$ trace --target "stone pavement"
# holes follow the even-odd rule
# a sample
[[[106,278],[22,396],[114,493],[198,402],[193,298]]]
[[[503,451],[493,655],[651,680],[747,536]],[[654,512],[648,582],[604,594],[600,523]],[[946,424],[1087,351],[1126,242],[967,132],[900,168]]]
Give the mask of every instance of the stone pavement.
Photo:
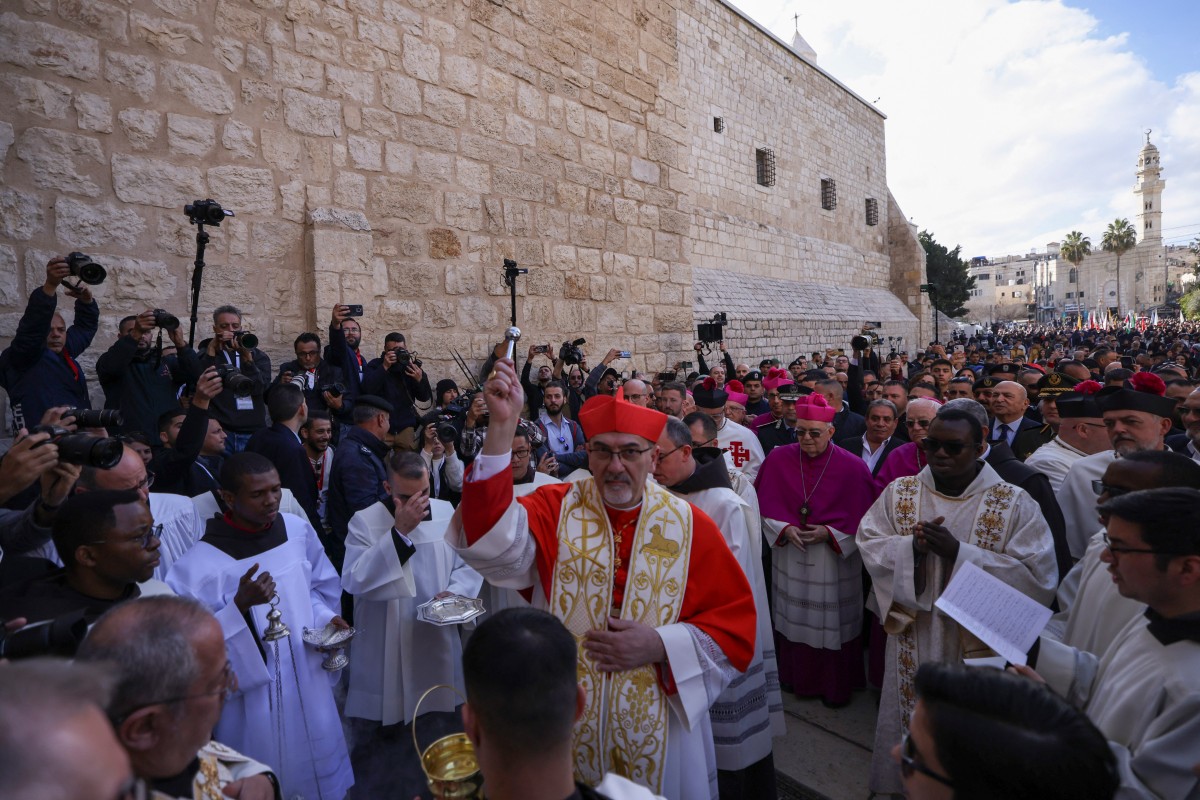
[[[865,800],[869,797],[868,782],[879,692],[869,689],[856,692],[850,705],[840,709],[828,709],[817,699],[799,699],[788,693],[783,694],[788,735],[775,741],[774,757],[778,776],[780,800]]]

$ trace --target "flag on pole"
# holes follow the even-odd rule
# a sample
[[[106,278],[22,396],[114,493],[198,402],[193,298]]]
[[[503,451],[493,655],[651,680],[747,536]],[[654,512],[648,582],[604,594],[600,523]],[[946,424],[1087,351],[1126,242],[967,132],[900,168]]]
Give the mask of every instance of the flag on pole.
[[[1157,308],[1154,308],[1152,312],[1149,322],[1150,326],[1155,326],[1159,323]]]

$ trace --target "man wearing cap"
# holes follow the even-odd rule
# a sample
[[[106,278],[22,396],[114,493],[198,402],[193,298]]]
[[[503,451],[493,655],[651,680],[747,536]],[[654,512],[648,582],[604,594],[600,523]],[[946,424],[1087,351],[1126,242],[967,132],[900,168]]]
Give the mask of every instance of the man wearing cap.
[[[705,514],[649,480],[666,416],[607,396],[590,398],[578,416],[588,438],[590,477],[574,483],[546,486],[513,501],[510,447],[524,399],[512,362],[502,358],[485,389],[492,429],[465,482],[461,516],[452,521],[446,537],[467,562],[497,586],[528,591],[535,606],[548,609],[563,620],[580,644],[579,676],[588,700],[575,732],[576,772],[593,785],[608,771],[615,771],[671,799],[717,796],[708,712],[711,700],[752,661],[757,613],[749,584],[718,528]],[[640,724],[622,724],[636,716]]]
[[[757,436],[748,428],[725,418],[725,405],[728,399],[728,395],[725,390],[716,387],[712,378],[706,378],[702,385],[693,390],[693,396],[697,409],[709,415],[718,427],[718,444],[725,452],[725,459],[730,469],[740,471],[751,481],[755,480],[765,457]]]
[[[727,394],[727,399],[725,409],[726,417],[736,423],[745,426],[747,425],[746,403],[748,402],[748,396],[744,391],[744,387],[740,380],[735,379],[726,383],[724,388]]]
[[[870,471],[862,459],[832,444],[835,409],[819,394],[810,394],[795,401],[797,443],[773,448],[756,483],[764,534],[773,544],[773,602],[781,682],[800,696],[818,696],[831,708],[848,704],[852,691],[865,685],[861,637],[863,612],[862,593],[862,564],[854,541],[860,520],[876,496]]]
[[[391,424],[392,404],[378,396],[365,394],[358,396],[352,414],[353,426],[349,428],[335,451],[333,465],[330,471],[330,484],[327,501],[327,519],[333,535],[323,542],[335,568],[340,572],[345,552],[344,545],[350,520],[356,513],[377,503],[388,500],[386,460],[389,449],[385,441]]]
[[[795,409],[795,403],[802,394],[800,387],[790,382],[786,382],[779,386],[771,389],[772,403],[778,405],[781,413],[779,419],[759,427],[756,432],[765,457],[777,446],[792,444],[797,441],[796,428],[797,419]]]
[[[757,634],[751,667],[729,685],[709,711],[712,722],[721,797],[774,797],[776,793],[772,738],[786,733],[762,560],[761,522],[758,510],[740,497],[730,482],[730,474],[718,451],[711,448],[693,448],[693,433],[686,423],[670,418],[658,442],[659,454],[654,473],[655,480],[675,494],[707,513],[720,529],[751,585],[758,614]]]
[[[746,404],[746,412],[749,417],[753,417],[770,412],[770,405],[765,398],[766,386],[764,374],[757,370],[752,370],[741,379],[744,389],[748,397]]]
[[[1072,465],[1082,458],[1111,449],[1103,418],[1094,396],[1102,388],[1095,381],[1086,381],[1075,385],[1071,391],[1057,393],[1051,397],[1043,397],[1042,403],[1052,402],[1060,419],[1057,434],[1047,443],[1031,454],[1026,460],[1026,465],[1046,475],[1055,494],[1059,491]],[[1046,378],[1055,377],[1058,373],[1052,373]]]
[[[1164,439],[1171,426],[1171,417],[1176,401],[1165,396],[1165,383],[1153,373],[1136,373],[1126,387],[1109,387],[1094,393],[1096,403],[1102,414],[1112,448],[1078,459],[1070,468],[1059,492],[1059,502],[1066,522],[1069,548],[1074,559],[1083,557],[1090,536],[1096,528],[1096,496],[1092,483],[1101,478],[1109,465],[1116,459],[1135,451],[1165,449]]]

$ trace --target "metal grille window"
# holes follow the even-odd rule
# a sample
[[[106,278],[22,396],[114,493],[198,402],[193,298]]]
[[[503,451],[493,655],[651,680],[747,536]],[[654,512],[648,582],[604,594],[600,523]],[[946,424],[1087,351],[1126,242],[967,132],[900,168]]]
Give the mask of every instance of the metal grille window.
[[[868,226],[876,226],[879,220],[878,201],[874,198],[867,198],[865,202],[865,206],[866,222]]]
[[[832,210],[836,208],[837,204],[836,180],[826,178],[821,180],[821,204],[823,209],[828,210]]]
[[[725,123],[723,117],[717,116],[713,118],[713,130],[718,133],[723,133],[725,127]]]
[[[767,186],[774,186],[776,181],[776,164],[774,150],[766,148],[758,148],[756,151],[756,177],[758,185]]]

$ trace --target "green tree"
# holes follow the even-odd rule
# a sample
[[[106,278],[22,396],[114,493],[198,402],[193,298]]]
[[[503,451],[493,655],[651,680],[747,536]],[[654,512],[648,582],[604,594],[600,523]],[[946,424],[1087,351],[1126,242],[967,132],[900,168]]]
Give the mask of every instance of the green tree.
[[[1080,231],[1071,231],[1065,238],[1060,247],[1060,254],[1077,269],[1080,263],[1092,253],[1090,238],[1085,236]]]
[[[965,305],[970,296],[970,292],[975,288],[976,280],[968,274],[968,264],[960,258],[961,244],[951,250],[937,242],[931,232],[923,230],[919,233],[919,240],[927,254],[926,265],[926,281],[936,287],[936,308],[951,318],[959,317],[967,313]]]
[[[1117,315],[1120,316],[1123,308],[1122,304],[1120,270],[1120,257],[1136,245],[1136,232],[1127,218],[1119,218],[1109,224],[1102,238],[1101,246],[1103,250],[1115,254],[1116,258],[1117,302]]]
[[[1200,318],[1200,288],[1189,292],[1181,297],[1180,302],[1181,313],[1186,319],[1194,321]]]

